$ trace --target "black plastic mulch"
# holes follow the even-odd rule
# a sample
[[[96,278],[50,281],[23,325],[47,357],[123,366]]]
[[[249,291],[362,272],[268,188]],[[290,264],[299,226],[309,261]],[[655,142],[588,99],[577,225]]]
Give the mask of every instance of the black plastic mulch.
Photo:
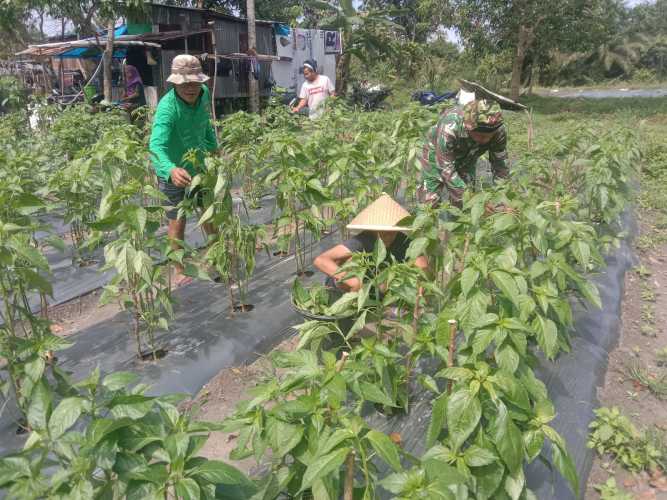
[[[553,363],[542,357],[535,373],[545,383],[556,410],[556,417],[550,424],[565,440],[575,464],[580,482],[579,497],[572,492],[566,480],[557,472],[551,470],[538,459],[524,468],[527,484],[539,500],[571,500],[583,498],[595,453],[586,446],[589,424],[594,418],[593,410],[598,407],[597,388],[603,385],[608,363],[608,355],[617,346],[619,338],[625,273],[636,262],[629,241],[623,241],[620,247],[606,258],[607,267],[602,272],[592,278],[599,288],[603,308],[585,307],[581,303],[574,304],[574,329],[571,352],[559,356]],[[411,404],[409,414],[386,417],[369,407],[368,420],[371,426],[387,433],[395,432],[401,435],[402,445],[405,450],[415,456],[421,456],[425,451],[426,432],[431,418],[431,406],[433,394],[416,382],[420,372],[433,375],[438,368],[425,361],[416,368],[410,389]],[[625,227],[634,233],[634,221],[626,214]],[[546,446],[542,454],[550,460],[552,451]],[[385,465],[377,463],[380,470],[387,472]]]
[[[99,248],[86,257],[90,261],[85,265],[72,264],[72,258],[73,250],[71,245],[67,245],[64,252],[51,248],[45,254],[53,274],[49,279],[53,284],[53,296],[48,298],[48,305],[52,307],[74,300],[106,285],[114,275],[114,270],[100,272],[104,264],[103,249]],[[235,205],[243,221],[250,224],[267,224],[271,222],[276,212],[274,195],[262,198],[258,209],[246,209],[239,198],[234,199]],[[193,248],[199,248],[204,244],[205,239],[201,229],[197,227],[196,220],[189,220],[186,229],[186,243]],[[56,215],[49,214],[38,217],[44,222],[52,225],[53,233],[61,236],[69,232],[69,226],[63,223],[61,218]],[[29,300],[33,312],[38,312],[41,306],[39,296],[31,296]],[[39,233],[38,237],[44,237],[47,233]]]
[[[290,299],[291,287],[296,275],[295,257],[278,258],[260,254],[257,261],[257,268],[249,288],[248,302],[256,307],[251,312],[230,314],[228,290],[224,284],[196,281],[173,292],[178,302],[169,332],[163,332],[158,337],[159,347],[167,349],[167,356],[155,362],[138,361],[134,339],[131,335],[131,321],[128,313],[119,313],[112,319],[85,329],[68,338],[74,346],[58,353],[60,367],[72,373],[74,380],[82,379],[98,366],[103,374],[115,371],[132,371],[140,374],[142,382],[152,385],[149,394],[186,392],[194,395],[214,376],[222,369],[251,362],[294,333],[291,327],[302,322],[300,316],[292,310]],[[0,417],[0,456],[21,447],[26,436],[16,436],[18,412],[11,400]],[[338,242],[338,235],[330,235],[310,245],[310,252],[316,255]]]
[[[108,322],[94,326],[71,337],[76,345],[61,354],[63,367],[73,372],[75,379],[86,375],[98,365],[104,373],[114,370],[130,370],[140,373],[144,382],[150,383],[154,394],[185,391],[193,395],[221,369],[250,362],[295,332],[290,327],[302,321],[290,306],[290,289],[295,270],[294,256],[279,260],[261,255],[250,289],[249,301],[257,307],[254,311],[230,316],[226,289],[222,284],[196,283],[176,292],[180,303],[171,331],[160,336],[160,342],[169,350],[167,357],[156,362],[144,363],[137,361],[133,341],[128,334],[130,323],[127,314],[120,314]],[[555,362],[541,361],[536,373],[546,385],[557,412],[552,425],[565,439],[579,474],[582,497],[593,460],[593,452],[586,447],[589,423],[593,420],[593,409],[598,406],[596,388],[602,385],[607,368],[608,354],[618,343],[625,273],[633,263],[633,254],[628,241],[624,241],[619,249],[608,256],[606,269],[593,278],[599,288],[603,306],[601,310],[575,305],[575,330],[571,353],[561,355]],[[415,383],[411,391],[412,404],[410,414],[390,417],[369,410],[369,420],[373,426],[386,432],[399,432],[406,450],[417,457],[423,453],[426,429],[430,420],[432,394]],[[567,500],[576,498],[563,478],[537,460],[525,468],[528,485],[540,500]],[[14,435],[15,423],[4,415],[0,417],[0,455],[21,446],[23,438]],[[331,246],[338,238],[329,237],[314,245],[315,254]],[[626,227],[632,226],[631,218],[626,216]],[[418,370],[431,371],[428,366],[420,366]]]

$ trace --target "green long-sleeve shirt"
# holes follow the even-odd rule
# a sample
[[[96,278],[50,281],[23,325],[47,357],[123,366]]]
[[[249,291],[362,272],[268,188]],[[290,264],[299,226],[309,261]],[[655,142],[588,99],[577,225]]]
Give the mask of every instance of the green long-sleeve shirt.
[[[201,161],[205,151],[214,151],[217,147],[217,141],[211,121],[209,112],[210,104],[210,92],[206,86],[202,84],[202,92],[195,104],[190,105],[178,96],[173,88],[166,93],[159,102],[154,118],[149,146],[152,163],[156,171],[157,176],[165,180],[169,180],[171,170],[176,167],[185,168],[191,176],[196,174],[195,164],[183,160],[184,154],[190,150],[196,150]]]

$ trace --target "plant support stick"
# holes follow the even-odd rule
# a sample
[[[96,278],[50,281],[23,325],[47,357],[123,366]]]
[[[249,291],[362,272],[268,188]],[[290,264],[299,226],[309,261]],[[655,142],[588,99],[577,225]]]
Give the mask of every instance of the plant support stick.
[[[354,480],[355,451],[353,449],[348,455],[346,461],[346,470],[344,490],[344,500],[353,500]]]
[[[454,357],[456,345],[457,324],[456,320],[452,319],[448,321],[449,325],[450,333],[449,345],[448,358],[448,366],[449,368],[453,367],[454,363]],[[452,380],[449,380],[447,389],[449,394],[451,394],[453,382]]]

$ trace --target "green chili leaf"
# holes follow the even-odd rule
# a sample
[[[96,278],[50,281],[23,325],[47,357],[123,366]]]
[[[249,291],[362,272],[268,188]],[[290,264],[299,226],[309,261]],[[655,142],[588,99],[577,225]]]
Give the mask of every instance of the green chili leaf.
[[[447,403],[447,419],[449,438],[454,449],[458,450],[475,429],[480,421],[481,415],[481,405],[479,399],[473,396],[468,390],[464,389],[452,394]]]
[[[375,430],[371,430],[365,436],[379,456],[396,472],[400,472],[402,468],[397,446],[386,434]]]
[[[325,456],[319,457],[315,460],[307,467],[303,477],[301,487],[299,491],[303,491],[308,488],[311,487],[315,480],[319,479],[323,479],[332,473],[337,472],[340,467],[341,467],[350,451],[350,448],[344,447],[333,451]]]

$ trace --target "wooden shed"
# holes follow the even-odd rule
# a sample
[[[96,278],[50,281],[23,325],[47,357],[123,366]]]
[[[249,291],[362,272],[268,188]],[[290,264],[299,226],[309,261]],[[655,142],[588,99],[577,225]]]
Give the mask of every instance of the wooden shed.
[[[162,47],[160,58],[160,79],[164,82],[169,73],[173,58],[180,53],[187,53],[197,55],[214,53],[213,37],[215,37],[215,51],[218,55],[217,74],[215,80],[215,97],[219,99],[248,97],[249,60],[240,55],[248,52],[247,19],[218,13],[212,10],[171,6],[153,3],[147,5],[147,11],[142,18],[128,19],[128,23],[138,26],[144,26],[147,32],[150,28],[150,33],[144,33],[141,38],[159,43]],[[267,21],[257,21],[256,26],[257,45],[256,50],[259,55],[276,56],[273,22]],[[259,59],[260,69],[259,90],[262,95],[268,95],[272,84],[271,71],[271,61]],[[205,72],[213,77],[214,66],[213,58],[206,65]]]

